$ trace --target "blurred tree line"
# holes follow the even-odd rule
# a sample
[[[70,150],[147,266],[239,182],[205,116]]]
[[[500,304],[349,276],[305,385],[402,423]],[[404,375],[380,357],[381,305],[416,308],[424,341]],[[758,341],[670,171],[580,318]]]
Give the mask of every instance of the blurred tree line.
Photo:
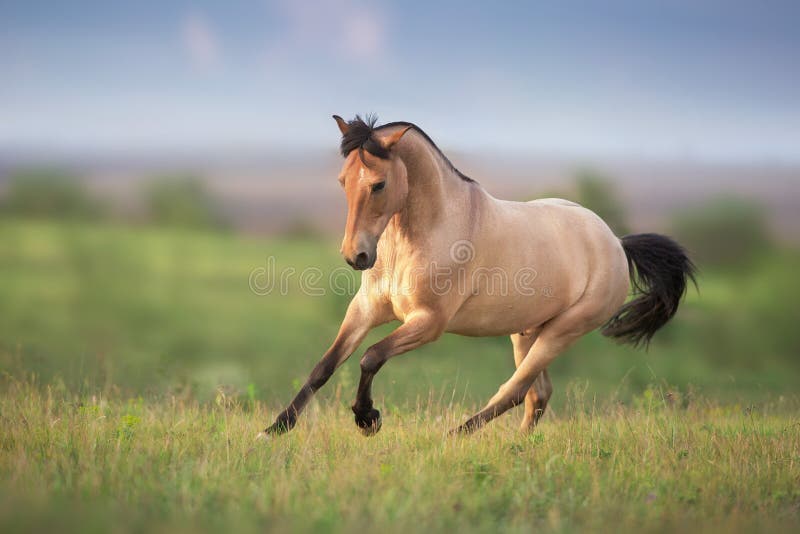
[[[152,222],[162,225],[209,229],[226,229],[228,225],[216,200],[202,181],[190,175],[161,176],[147,184],[144,193],[147,215]]]
[[[774,246],[770,234],[764,209],[745,199],[723,196],[676,212],[666,230],[687,248],[700,266],[721,267],[734,267],[745,265]],[[114,210],[89,192],[77,176],[57,169],[30,169],[15,172],[10,176],[4,193],[0,197],[0,216],[51,218],[70,220],[95,220],[115,218]],[[216,198],[201,179],[189,173],[158,176],[147,182],[139,192],[143,206],[145,220],[156,225],[213,230],[222,230],[230,227]],[[596,212],[619,235],[630,233],[628,214],[610,178],[592,170],[582,170],[576,174],[572,193],[545,195],[569,198]],[[301,222],[290,226],[288,231],[290,236],[317,236],[306,223]]]
[[[115,211],[107,203],[92,195],[76,175],[57,169],[30,169],[13,172],[10,176],[4,194],[0,195],[0,215],[13,217],[95,221],[116,218]],[[146,183],[139,192],[146,221],[157,225],[216,230],[228,229],[229,225],[217,200],[201,179],[189,174],[156,176]]]
[[[709,201],[698,207],[679,211],[674,217],[672,228],[674,235],[691,253],[698,264],[714,267],[736,267],[747,266],[760,255],[766,253],[774,246],[770,234],[763,209],[755,203],[736,197],[724,196]]]
[[[101,203],[90,196],[80,182],[74,176],[57,170],[41,169],[34,169],[15,172],[10,176],[5,194],[0,199],[0,213],[5,215],[26,217],[88,220],[100,218],[106,214]]]

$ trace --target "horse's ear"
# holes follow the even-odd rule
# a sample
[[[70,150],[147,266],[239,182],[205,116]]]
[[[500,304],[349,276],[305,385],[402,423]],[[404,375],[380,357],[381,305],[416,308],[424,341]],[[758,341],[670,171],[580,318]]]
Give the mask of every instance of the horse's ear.
[[[403,136],[412,127],[413,126],[409,125],[399,129],[394,132],[379,139],[380,144],[387,150],[390,150]]]
[[[349,129],[349,126],[345,120],[341,117],[337,115],[333,115],[333,118],[336,122],[339,128],[339,129],[343,136],[346,135]]]

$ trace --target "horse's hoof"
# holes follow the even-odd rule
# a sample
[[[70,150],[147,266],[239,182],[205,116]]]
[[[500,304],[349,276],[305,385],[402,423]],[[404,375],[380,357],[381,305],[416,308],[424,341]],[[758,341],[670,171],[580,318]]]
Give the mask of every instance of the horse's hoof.
[[[478,428],[472,420],[470,420],[452,429],[448,432],[448,436],[459,436],[472,434]]]
[[[274,423],[262,432],[268,436],[278,436],[286,433],[294,427],[297,418],[281,415],[276,419]]]
[[[382,422],[380,412],[375,409],[370,409],[366,414],[355,414],[355,421],[364,436],[372,436],[378,433],[382,426]]]

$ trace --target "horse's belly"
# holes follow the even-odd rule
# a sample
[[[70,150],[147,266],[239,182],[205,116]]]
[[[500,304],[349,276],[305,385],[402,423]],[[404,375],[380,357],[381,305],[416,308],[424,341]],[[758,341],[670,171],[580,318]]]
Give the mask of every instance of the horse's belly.
[[[446,331],[453,333],[469,336],[495,336],[508,335],[532,330],[553,317],[563,310],[564,303],[546,291],[536,294],[503,298],[480,296],[474,296],[466,301],[448,324]]]

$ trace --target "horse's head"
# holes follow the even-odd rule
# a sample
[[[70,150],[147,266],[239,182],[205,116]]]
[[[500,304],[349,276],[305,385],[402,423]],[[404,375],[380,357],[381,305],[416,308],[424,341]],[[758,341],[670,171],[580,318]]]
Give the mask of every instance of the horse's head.
[[[348,211],[341,252],[347,263],[357,270],[370,269],[377,259],[377,243],[390,220],[405,204],[408,191],[407,173],[404,163],[391,150],[411,126],[403,125],[381,129],[374,129],[375,120],[368,117],[367,123],[357,116],[355,120],[346,123],[340,116],[334,116],[342,135],[341,151],[345,161],[338,179],[346,194]]]

